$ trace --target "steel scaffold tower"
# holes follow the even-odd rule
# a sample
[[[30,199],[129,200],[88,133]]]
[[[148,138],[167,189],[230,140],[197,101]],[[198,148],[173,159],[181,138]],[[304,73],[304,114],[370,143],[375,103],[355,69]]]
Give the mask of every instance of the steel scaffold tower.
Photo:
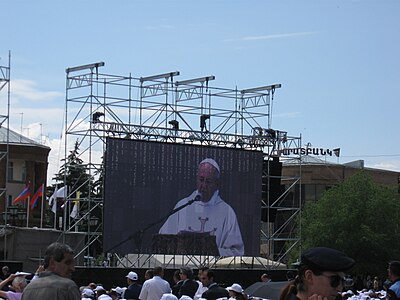
[[[282,150],[291,147],[300,148],[300,138],[289,136],[286,131],[272,130],[271,125],[272,104],[275,92],[281,85],[277,84],[242,90],[213,87],[209,83],[215,79],[213,75],[186,80],[176,81],[176,77],[180,76],[180,72],[176,71],[145,77],[121,76],[102,73],[103,62],[90,64],[66,69],[65,144],[65,156],[67,156],[69,139],[78,140],[81,148],[81,157],[86,163],[90,177],[95,177],[103,173],[102,158],[105,148],[106,137],[132,138],[138,140],[167,142],[237,148],[263,151],[267,162],[274,157],[279,157]],[[90,257],[90,248],[101,236],[100,228],[102,224],[90,224],[92,212],[97,209],[102,209],[102,198],[94,198],[89,194],[88,198],[79,200],[88,203],[88,209],[77,219],[69,223],[64,221],[64,231],[72,231],[85,223],[88,237],[85,250]],[[269,230],[261,233],[261,240],[266,240],[270,243],[276,238],[282,239],[282,235]],[[280,207],[283,197],[272,203],[262,203],[263,206],[287,210],[287,207]],[[139,263],[144,254],[127,263],[133,266],[145,265],[149,259]],[[74,200],[74,190],[69,192],[67,204]],[[290,207],[293,217],[299,212],[299,208]],[[122,262],[121,258],[116,254],[118,260]],[[165,264],[173,263],[173,259]],[[209,263],[211,258],[205,258]],[[196,260],[192,256],[189,260]]]
[[[0,165],[2,165],[4,169],[3,173],[4,178],[0,181],[0,197],[1,201],[4,201],[4,212],[6,212],[8,206],[7,191],[9,156],[9,125],[10,103],[10,82],[11,60],[11,53],[9,50],[8,60],[8,64],[5,66],[0,65],[0,100],[1,104],[0,113],[0,128],[6,128],[6,135],[4,138],[5,142],[5,146],[0,151]],[[4,214],[5,220],[5,224],[7,224],[7,214]]]

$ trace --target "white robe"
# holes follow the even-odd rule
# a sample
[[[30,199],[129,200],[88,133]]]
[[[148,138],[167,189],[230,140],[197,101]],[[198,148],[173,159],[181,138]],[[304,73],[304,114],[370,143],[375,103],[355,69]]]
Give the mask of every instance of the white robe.
[[[221,256],[240,256],[244,255],[244,246],[240,230],[234,210],[225,202],[220,198],[218,189],[209,201],[205,203],[201,201],[197,201],[170,216],[158,232],[161,234],[177,234],[181,232],[192,232],[199,233],[208,232],[216,237],[216,242]],[[195,198],[199,191],[195,190],[190,196],[181,200],[176,204],[175,208],[183,205]]]

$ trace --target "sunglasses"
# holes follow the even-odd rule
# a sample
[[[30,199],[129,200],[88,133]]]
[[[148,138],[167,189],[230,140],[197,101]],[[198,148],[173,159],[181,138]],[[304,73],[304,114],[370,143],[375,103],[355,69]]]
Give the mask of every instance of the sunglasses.
[[[328,275],[322,274],[320,275],[326,277],[330,279],[330,284],[332,288],[336,288],[340,285],[344,286],[344,278],[338,275]]]

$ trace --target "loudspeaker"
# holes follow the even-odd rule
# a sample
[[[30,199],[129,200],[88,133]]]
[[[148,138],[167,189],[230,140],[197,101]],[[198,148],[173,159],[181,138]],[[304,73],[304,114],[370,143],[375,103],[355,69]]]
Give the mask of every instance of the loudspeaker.
[[[282,167],[282,163],[280,162],[278,157],[275,157],[271,160],[264,160],[263,165],[262,189],[262,200],[269,205],[271,205],[284,193],[285,189],[284,185],[281,185]]]

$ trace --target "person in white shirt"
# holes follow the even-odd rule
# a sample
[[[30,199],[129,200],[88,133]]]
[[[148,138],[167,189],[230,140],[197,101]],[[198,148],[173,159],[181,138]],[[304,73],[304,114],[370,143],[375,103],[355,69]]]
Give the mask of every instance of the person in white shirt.
[[[171,290],[170,285],[166,280],[162,279],[162,278],[164,274],[163,269],[160,267],[155,267],[154,270],[154,277],[150,279],[145,281],[142,287],[139,297],[140,300],[160,300],[164,293],[171,293]]]
[[[240,256],[244,255],[244,246],[239,226],[235,212],[220,196],[219,192],[220,176],[220,169],[215,159],[207,158],[200,162],[197,175],[197,190],[187,197],[181,200],[176,204],[175,208],[179,207],[194,199],[198,200],[170,216],[159,230],[159,234],[175,234],[191,232],[192,233],[208,233],[216,236],[216,242],[220,256]]]

